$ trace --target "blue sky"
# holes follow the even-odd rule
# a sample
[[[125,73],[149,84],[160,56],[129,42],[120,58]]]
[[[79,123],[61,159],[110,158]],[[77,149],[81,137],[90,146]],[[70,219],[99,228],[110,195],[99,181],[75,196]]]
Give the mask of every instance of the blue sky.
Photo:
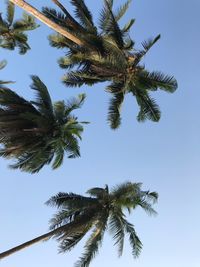
[[[200,263],[199,244],[200,235],[199,194],[200,182],[199,178],[200,140],[199,100],[200,96],[199,85],[200,69],[199,65],[200,53],[199,16],[200,4],[199,0],[167,0],[134,0],[124,21],[134,17],[136,22],[132,30],[131,35],[136,42],[138,49],[143,40],[161,33],[161,39],[145,57],[145,65],[150,70],[160,70],[177,78],[179,86],[175,94],[167,94],[163,92],[155,92],[153,96],[161,108],[162,116],[159,123],[147,122],[139,124],[136,119],[138,109],[134,99],[128,95],[124,103],[122,113],[122,127],[116,131],[110,130],[106,120],[109,96],[104,90],[104,85],[97,85],[93,87],[83,87],[79,89],[67,88],[59,81],[63,73],[56,63],[58,58],[63,55],[64,51],[53,49],[48,44],[47,36],[51,31],[44,25],[30,34],[30,42],[32,50],[24,56],[18,55],[17,51],[13,52],[1,51],[0,59],[7,59],[8,63],[7,67],[0,72],[1,79],[11,79],[17,82],[10,87],[26,98],[33,99],[33,93],[29,88],[31,74],[39,75],[49,89],[51,95],[54,100],[64,99],[82,92],[88,93],[86,102],[81,110],[76,113],[81,120],[91,121],[85,128],[81,145],[81,158],[72,160],[66,159],[62,167],[56,171],[52,171],[50,166],[46,167],[38,174],[32,175],[8,169],[8,160],[0,159],[1,180],[0,193],[0,209],[1,213],[0,228],[0,252],[48,231],[48,221],[55,210],[44,205],[45,201],[52,195],[60,191],[82,193],[94,186],[114,185],[128,180],[143,183],[143,188],[159,192],[159,202],[155,207],[158,212],[158,217],[149,217],[138,209],[129,219],[134,225],[144,245],[141,255],[137,260],[132,259],[128,243],[125,248],[123,256],[119,259],[111,238],[107,234],[101,251],[92,263],[92,267],[106,266],[165,267],[199,267]],[[72,266],[83,250],[83,242],[71,252],[65,255],[57,254],[57,243],[53,240],[35,245],[0,262],[2,267],[36,267]],[[96,18],[101,7],[102,0],[97,2],[89,0],[86,2]],[[43,4],[51,5],[51,0],[37,1],[30,0],[29,3],[36,5],[39,9]],[[4,10],[5,6],[1,0],[0,11]],[[70,1],[63,1],[70,10]],[[119,0],[115,4],[124,2]],[[17,10],[19,16],[22,11]]]

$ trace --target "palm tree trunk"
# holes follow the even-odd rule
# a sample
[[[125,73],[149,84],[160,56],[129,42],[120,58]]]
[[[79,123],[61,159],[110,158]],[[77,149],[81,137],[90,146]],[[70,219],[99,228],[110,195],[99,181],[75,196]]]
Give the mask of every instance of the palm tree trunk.
[[[6,257],[11,255],[12,254],[21,250],[32,245],[41,241],[44,241],[50,238],[54,235],[60,232],[61,231],[66,228],[66,225],[65,225],[58,228],[47,233],[37,237],[22,244],[12,248],[2,253],[0,253],[0,260]]]
[[[39,20],[46,24],[46,25],[54,30],[64,36],[78,45],[83,45],[83,42],[74,35],[70,33],[65,29],[59,25],[55,23],[49,19],[39,11],[35,8],[23,0],[9,0],[9,1],[25,10],[25,11],[29,13]]]
[[[59,227],[47,233],[37,237],[22,244],[12,248],[8,250],[1,253],[0,254],[0,260],[10,255],[23,249],[41,241],[44,241],[60,233],[64,232],[65,234],[66,235],[72,233],[73,231],[77,231],[82,229],[84,226],[84,228],[89,226],[89,228],[94,224],[96,223],[93,216],[88,217],[89,215],[87,214],[85,214],[81,216],[75,221],[73,221],[65,225]]]

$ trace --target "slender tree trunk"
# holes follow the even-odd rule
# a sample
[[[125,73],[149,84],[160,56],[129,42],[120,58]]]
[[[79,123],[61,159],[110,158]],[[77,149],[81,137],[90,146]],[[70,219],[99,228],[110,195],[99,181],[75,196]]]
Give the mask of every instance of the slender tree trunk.
[[[54,235],[67,228],[65,224],[64,226],[62,226],[45,234],[44,234],[33,239],[22,244],[12,248],[2,253],[0,253],[0,260],[6,257],[11,255],[12,254],[21,250],[32,245],[41,241],[44,241],[48,239]]]
[[[23,9],[27,12],[29,13],[39,20],[46,24],[46,25],[54,30],[72,41],[78,45],[83,45],[83,42],[74,35],[70,33],[65,29],[59,25],[55,23],[48,18],[35,8],[23,0],[8,0],[11,2],[15,4]]]

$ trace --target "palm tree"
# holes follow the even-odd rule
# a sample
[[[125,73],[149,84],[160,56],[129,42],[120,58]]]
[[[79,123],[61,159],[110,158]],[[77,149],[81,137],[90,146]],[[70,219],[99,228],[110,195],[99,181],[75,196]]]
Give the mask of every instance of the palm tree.
[[[0,156],[7,158],[13,158],[17,161],[10,166],[15,169],[17,168],[32,173],[37,172],[46,164],[50,164],[53,160],[52,169],[58,168],[62,164],[65,152],[68,154],[68,158],[80,157],[78,139],[81,139],[81,134],[83,130],[82,123],[77,122],[77,117],[70,115],[72,111],[81,107],[85,98],[84,94],[79,95],[77,99],[74,98],[66,102],[62,101],[58,101],[53,104],[47,89],[43,82],[36,76],[32,76],[33,83],[31,88],[37,92],[37,97],[35,101],[28,101],[21,97],[11,90],[4,87],[0,87],[0,141],[1,145],[0,152]]]
[[[129,213],[138,207],[140,207],[150,215],[157,214],[151,206],[157,201],[158,195],[156,192],[144,191],[141,190],[141,183],[137,183],[125,182],[115,187],[109,191],[108,185],[104,188],[92,188],[86,192],[91,196],[87,197],[72,193],[59,193],[48,200],[47,205],[58,207],[58,211],[53,217],[50,222],[50,232],[11,249],[0,254],[0,259],[8,256],[37,242],[49,239],[49,238],[54,237],[58,240],[60,253],[70,251],[90,230],[90,236],[84,245],[85,251],[75,265],[77,267],[87,267],[90,263],[97,253],[102,243],[104,234],[107,229],[113,237],[114,243],[118,248],[118,256],[122,255],[125,236],[127,235],[131,246],[133,257],[138,257],[142,248],[142,243],[137,235],[133,224],[127,221],[125,211]]]
[[[126,12],[132,0],[127,0],[127,2],[119,8],[117,12],[113,12],[113,0],[104,0],[104,6],[100,14],[99,25],[99,31],[95,25],[91,13],[83,0],[70,0],[75,9],[76,20],[58,0],[51,0],[60,8],[61,12],[51,8],[43,7],[43,14],[22,0],[9,0],[29,12],[59,33],[54,34],[49,37],[51,45],[58,48],[67,48],[68,52],[65,57],[61,58],[59,62],[61,67],[67,69],[73,69],[64,76],[63,81],[67,86],[77,87],[85,84],[90,86],[100,82],[110,82],[106,89],[112,96],[109,107],[108,114],[108,120],[112,129],[118,128],[121,123],[120,110],[126,94],[129,93],[134,96],[139,107],[139,112],[137,118],[138,121],[144,121],[147,119],[158,122],[161,114],[159,108],[154,99],[150,96],[150,92],[160,89],[173,94],[177,87],[177,83],[173,76],[169,76],[157,71],[150,72],[146,70],[142,62],[143,58],[154,44],[160,39],[160,35],[153,39],[142,42],[143,49],[139,50],[135,49],[134,42],[129,36],[129,32],[135,20],[131,19],[124,27],[120,27],[119,21]]]
[[[36,24],[34,17],[31,16],[26,13],[23,14],[23,18],[18,20],[14,21],[15,6],[12,2],[7,2],[7,12],[6,17],[7,18],[3,19],[1,13],[0,16],[0,47],[11,50],[14,50],[16,46],[17,47],[19,48],[19,53],[21,54],[25,54],[30,48],[29,44],[28,43],[28,38],[26,33],[24,32],[36,29],[39,25]]]
[[[72,18],[64,7],[57,4],[61,9],[62,13],[50,8],[43,8],[43,12],[48,18],[70,31],[75,31],[77,36],[88,45],[83,46],[79,46],[70,40],[59,34],[54,34],[49,37],[51,45],[58,48],[68,48],[68,53],[59,60],[60,67],[69,70],[67,74],[63,77],[63,82],[68,86],[75,87],[79,87],[85,84],[90,86],[100,82],[110,82],[106,89],[112,96],[109,107],[108,118],[111,128],[115,129],[119,127],[121,122],[120,111],[125,95],[129,93],[135,97],[139,108],[139,112],[137,118],[138,121],[144,121],[147,119],[157,122],[160,118],[160,110],[154,99],[150,96],[150,92],[160,89],[173,94],[177,87],[177,81],[171,76],[165,75],[158,71],[149,72],[142,63],[143,58],[154,44],[160,39],[160,35],[143,42],[141,51],[134,48],[134,42],[129,35],[130,28],[135,23],[132,18],[124,27],[120,27],[119,21],[123,16],[128,8],[131,0],[129,0],[114,13],[112,0],[105,0],[103,9],[100,14],[99,25],[99,32],[94,24],[91,13],[86,6],[83,0],[74,0],[70,2],[75,6],[75,13],[79,22]]]

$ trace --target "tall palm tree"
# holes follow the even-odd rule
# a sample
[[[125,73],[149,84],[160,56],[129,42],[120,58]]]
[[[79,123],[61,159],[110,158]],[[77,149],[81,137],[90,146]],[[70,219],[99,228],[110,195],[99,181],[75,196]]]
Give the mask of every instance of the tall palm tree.
[[[157,192],[143,191],[141,189],[141,183],[137,183],[125,182],[109,190],[108,185],[104,188],[92,188],[86,192],[91,196],[87,197],[72,193],[59,193],[48,200],[47,205],[58,207],[58,211],[53,217],[50,222],[50,232],[11,249],[0,254],[0,259],[8,256],[37,242],[49,239],[49,238],[54,237],[58,240],[60,253],[70,251],[90,230],[90,236],[84,245],[85,251],[76,263],[75,267],[87,267],[90,263],[97,253],[102,243],[104,234],[106,230],[109,230],[113,238],[115,244],[118,248],[118,256],[122,255],[125,236],[127,235],[131,246],[133,257],[138,257],[142,248],[142,243],[137,235],[133,224],[127,221],[125,211],[129,213],[138,207],[140,207],[149,214],[151,215],[156,213],[152,206],[157,200],[158,196]]]
[[[36,29],[39,25],[36,24],[35,19],[34,17],[29,15],[26,13],[23,14],[23,18],[22,18],[18,20],[14,21],[15,6],[12,2],[7,2],[7,11],[5,20],[0,13],[0,47],[11,50],[14,50],[16,46],[17,47],[19,48],[19,53],[21,54],[25,54],[30,48],[29,44],[28,43],[28,37],[26,33],[26,31],[28,31]]]
[[[144,121],[147,119],[157,122],[160,118],[160,110],[154,99],[150,95],[151,92],[160,89],[173,94],[177,87],[177,81],[171,76],[165,75],[158,71],[149,72],[143,65],[143,58],[154,44],[160,39],[160,35],[143,42],[141,50],[137,50],[134,45],[134,41],[130,38],[129,33],[131,27],[134,23],[134,19],[131,19],[124,27],[120,27],[119,22],[127,10],[131,1],[129,0],[119,8],[117,12],[113,12],[113,0],[104,0],[104,6],[100,14],[99,25],[99,32],[95,25],[91,14],[83,0],[72,0],[71,2],[75,8],[75,13],[79,22],[70,16],[67,10],[57,2],[57,6],[61,8],[61,12],[51,8],[43,8],[43,12],[48,18],[70,31],[75,31],[77,36],[88,45],[83,46],[79,46],[70,40],[59,34],[54,34],[49,37],[51,45],[58,48],[68,48],[68,53],[59,60],[60,67],[68,70],[68,72],[63,78],[63,82],[68,86],[79,87],[85,84],[90,86],[100,82],[110,82],[106,89],[112,96],[109,107],[108,118],[111,128],[115,129],[119,127],[121,122],[120,111],[125,96],[128,92],[135,97],[139,108],[139,112],[137,118],[138,121]]]
[[[77,99],[73,98],[65,103],[64,101],[57,101],[53,105],[46,86],[37,76],[32,76],[33,83],[31,87],[37,94],[36,101],[28,101],[21,97],[11,90],[4,87],[0,87],[0,141],[1,145],[0,152],[0,156],[7,158],[13,158],[17,161],[10,166],[15,169],[17,168],[32,173],[37,172],[46,164],[50,164],[53,160],[52,169],[58,168],[62,164],[65,152],[68,154],[68,158],[80,157],[78,139],[81,139],[81,134],[83,130],[82,122],[78,122],[76,117],[70,114],[72,111],[81,107],[85,98],[84,94],[79,95]]]

